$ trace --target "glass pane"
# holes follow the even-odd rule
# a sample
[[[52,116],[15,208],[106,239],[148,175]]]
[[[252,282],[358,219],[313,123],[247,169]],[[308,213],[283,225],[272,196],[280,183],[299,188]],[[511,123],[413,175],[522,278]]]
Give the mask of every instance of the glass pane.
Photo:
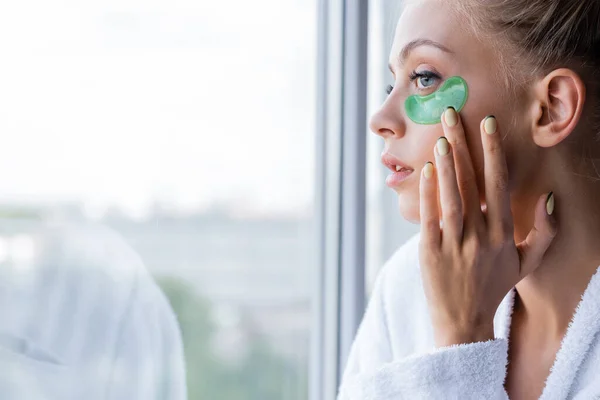
[[[80,225],[100,225],[115,231],[141,258],[166,295],[179,321],[183,337],[190,399],[255,400],[306,400],[312,292],[316,275],[313,210],[315,142],[316,0],[217,0],[24,0],[0,4],[0,88],[2,145],[0,149],[0,261],[31,257],[30,237],[52,219]]]
[[[368,131],[367,152],[367,246],[366,269],[367,295],[371,293],[372,286],[381,267],[401,245],[419,230],[419,226],[405,221],[400,214],[398,206],[398,200],[394,191],[386,186],[385,179],[390,171],[381,164],[381,154],[384,148],[384,143],[382,138]],[[401,10],[401,2],[393,0],[372,0],[370,4],[369,68],[369,84],[368,115],[373,115],[385,100],[385,89],[388,84],[393,84],[392,76],[388,69],[388,60],[397,20]]]

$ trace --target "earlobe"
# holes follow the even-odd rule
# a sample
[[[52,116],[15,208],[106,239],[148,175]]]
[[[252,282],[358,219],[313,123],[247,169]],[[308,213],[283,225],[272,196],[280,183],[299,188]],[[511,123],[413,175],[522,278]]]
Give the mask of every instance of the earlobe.
[[[585,85],[579,75],[571,69],[563,68],[554,70],[543,78],[537,85],[535,97],[536,108],[533,123],[533,140],[539,147],[553,147],[568,137],[578,124],[582,114],[585,101],[586,92]]]

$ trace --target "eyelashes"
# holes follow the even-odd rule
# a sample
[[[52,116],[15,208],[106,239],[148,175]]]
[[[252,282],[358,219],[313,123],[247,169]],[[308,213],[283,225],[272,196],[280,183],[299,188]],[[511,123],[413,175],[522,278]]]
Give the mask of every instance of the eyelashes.
[[[411,83],[416,81],[417,90],[424,91],[431,88],[438,82],[443,78],[440,75],[432,71],[426,70],[422,71],[412,71],[409,75],[409,79]],[[389,95],[393,92],[394,86],[392,85],[386,85],[385,92]]]
[[[411,82],[416,81],[418,89],[428,89],[434,86],[437,81],[441,80],[441,77],[437,74],[431,71],[427,71],[417,72],[413,71],[409,77]]]
[[[411,81],[415,81],[417,79],[421,78],[425,78],[430,79],[435,78],[439,79],[440,77],[437,73],[427,70],[423,70],[425,71],[413,71],[409,74],[409,78]]]

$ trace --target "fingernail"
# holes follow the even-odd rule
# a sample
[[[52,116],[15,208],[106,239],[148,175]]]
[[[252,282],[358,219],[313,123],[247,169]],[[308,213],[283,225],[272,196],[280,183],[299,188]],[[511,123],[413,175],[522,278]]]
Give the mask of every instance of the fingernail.
[[[453,107],[449,107],[445,110],[444,114],[444,118],[448,127],[454,127],[458,122],[458,117],[456,112],[454,108]]]
[[[427,162],[424,167],[423,170],[424,175],[426,179],[430,179],[432,177],[433,173],[433,165],[431,162]]]
[[[497,123],[496,118],[492,115],[485,117],[484,124],[484,129],[487,134],[492,134],[496,133],[497,129]]]
[[[554,204],[555,206],[554,196],[553,192],[550,192],[547,198],[546,203],[546,210],[548,215],[552,215],[554,211]]]
[[[552,215],[554,210],[555,201],[554,200],[554,196],[553,192],[550,192],[548,195],[546,202],[546,210],[548,215]]]
[[[444,156],[448,154],[449,150],[449,144],[446,138],[444,137],[440,137],[437,141],[436,145],[437,149],[439,155]]]

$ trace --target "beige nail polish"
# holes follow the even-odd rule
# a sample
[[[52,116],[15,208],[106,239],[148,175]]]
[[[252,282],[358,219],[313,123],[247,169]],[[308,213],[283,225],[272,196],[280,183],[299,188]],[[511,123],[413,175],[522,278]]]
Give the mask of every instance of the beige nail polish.
[[[444,118],[448,127],[454,127],[458,122],[458,117],[456,112],[453,107],[449,107],[445,110],[444,114]]]
[[[496,133],[497,129],[497,121],[495,117],[493,116],[489,116],[485,118],[484,125],[484,129],[487,134],[492,134]]]
[[[439,155],[444,156],[448,154],[449,150],[449,144],[446,138],[444,137],[440,137],[437,141],[436,145],[437,149]]]
[[[548,215],[552,215],[553,214],[555,202],[554,201],[554,196],[553,192],[550,192],[547,199],[546,204],[546,210]]]
[[[427,162],[424,167],[423,171],[426,179],[430,179],[432,177],[433,173],[433,165],[431,162]]]

